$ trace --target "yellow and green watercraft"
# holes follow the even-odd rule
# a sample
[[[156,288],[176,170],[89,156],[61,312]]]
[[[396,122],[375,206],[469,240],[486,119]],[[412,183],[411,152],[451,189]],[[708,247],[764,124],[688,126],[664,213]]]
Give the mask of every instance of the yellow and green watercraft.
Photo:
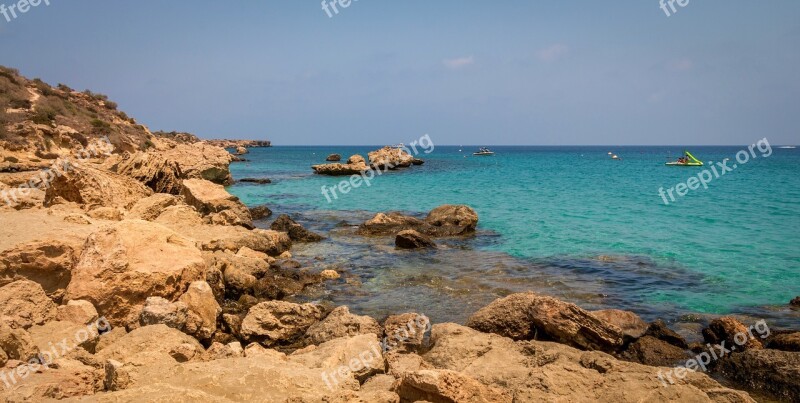
[[[704,166],[704,163],[692,155],[689,151],[685,151],[685,156],[674,162],[668,162],[664,165],[671,166],[690,166],[688,167],[697,166]]]

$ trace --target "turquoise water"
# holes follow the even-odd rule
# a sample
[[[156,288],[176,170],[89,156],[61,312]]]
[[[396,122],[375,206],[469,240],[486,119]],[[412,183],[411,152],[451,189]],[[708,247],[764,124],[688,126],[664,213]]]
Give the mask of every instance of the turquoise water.
[[[770,157],[755,149],[756,157],[710,182],[708,190],[701,188],[665,206],[659,193],[697,174],[703,168],[667,167],[663,163],[680,155],[683,149],[669,147],[493,147],[494,157],[472,157],[473,147],[436,147],[431,154],[420,153],[426,165],[385,174],[328,202],[320,188],[336,186],[342,179],[312,175],[310,165],[323,162],[328,153],[363,155],[379,147],[278,147],[250,150],[249,162],[233,164],[234,177],[268,177],[274,181],[270,186],[234,185],[229,190],[249,205],[267,204],[277,213],[287,213],[330,237],[324,244],[300,247],[298,255],[330,254],[339,266],[351,267],[364,292],[324,296],[336,302],[347,302],[357,294],[364,311],[387,314],[394,306],[438,310],[448,319],[460,320],[485,301],[506,293],[526,289],[557,295],[589,307],[630,308],[647,317],[677,318],[688,313],[711,314],[737,313],[771,319],[785,325],[799,325],[798,312],[787,309],[786,303],[800,293],[800,150],[773,148]],[[391,250],[391,240],[362,240],[343,229],[340,220],[355,225],[373,212],[397,210],[420,214],[444,203],[468,204],[480,215],[479,234],[474,239],[445,241],[447,249],[421,256],[401,254]],[[705,162],[731,158],[730,167],[741,147],[694,147],[691,152]],[[443,282],[414,292],[419,276],[438,272],[432,283]],[[394,269],[404,273],[401,278],[382,272]],[[609,150],[623,158],[620,162],[609,158]],[[419,302],[409,302],[407,296],[416,292]]]

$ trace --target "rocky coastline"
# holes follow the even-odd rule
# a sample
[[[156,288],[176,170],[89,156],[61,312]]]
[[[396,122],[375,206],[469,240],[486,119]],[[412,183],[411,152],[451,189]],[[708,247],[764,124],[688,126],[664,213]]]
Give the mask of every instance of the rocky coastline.
[[[229,168],[234,156],[254,143],[197,141],[186,135],[157,135],[111,108],[107,99],[33,82],[5,68],[4,85],[14,88],[21,109],[0,105],[9,114],[0,141],[0,188],[7,200],[0,203],[0,318],[0,399],[11,402],[42,401],[384,402],[681,401],[715,402],[800,401],[800,333],[725,317],[712,319],[702,330],[703,343],[689,343],[660,320],[648,324],[633,313],[620,310],[590,311],[558,299],[530,292],[506,295],[474,313],[464,324],[442,323],[419,312],[400,312],[381,318],[357,315],[348,307],[295,301],[292,297],[309,288],[322,288],[342,274],[334,270],[316,271],[291,256],[294,244],[324,241],[326,234],[309,231],[286,214],[264,223],[272,213],[267,206],[249,208],[223,187],[234,182]],[[400,249],[433,249],[439,239],[475,236],[479,215],[469,206],[442,205],[421,219],[394,212],[379,213],[360,225],[353,236],[393,238]],[[384,149],[384,153],[360,157],[314,170],[343,175],[416,164],[400,153]],[[36,123],[38,115],[50,102],[64,102],[85,113],[66,116],[56,113],[50,122]],[[91,115],[109,124],[100,131],[92,130]]]

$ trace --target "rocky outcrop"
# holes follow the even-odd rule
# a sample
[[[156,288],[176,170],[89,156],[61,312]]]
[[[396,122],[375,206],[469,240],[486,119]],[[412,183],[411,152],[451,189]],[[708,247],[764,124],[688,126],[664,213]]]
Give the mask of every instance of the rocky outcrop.
[[[131,219],[136,219],[148,221],[154,221],[169,207],[180,204],[180,200],[178,197],[171,195],[162,193],[158,193],[149,197],[143,198],[133,205],[128,213],[127,212],[126,218]]]
[[[624,359],[646,365],[665,367],[672,367],[685,364],[686,360],[690,358],[685,350],[651,336],[644,336],[630,345],[622,355]]]
[[[101,316],[106,317],[114,326],[129,326],[138,323],[139,314],[146,299],[155,296],[172,300],[180,296],[192,282],[203,279],[206,266],[200,252],[191,241],[158,224],[136,220],[127,220],[99,230],[88,237],[83,254],[73,272],[73,278],[66,291],[66,298],[87,300],[94,304]]]
[[[313,304],[297,304],[281,301],[269,301],[252,306],[241,324],[241,333],[244,338],[253,341],[257,341],[268,347],[283,344],[290,344],[304,335],[310,326],[322,319],[323,311],[321,307]]]
[[[326,161],[331,162],[337,162],[341,161],[342,158],[340,154],[330,154],[326,159]]]
[[[375,151],[367,153],[370,162],[370,166],[374,169],[380,169],[384,170],[389,169],[406,168],[412,165],[414,159],[415,158],[403,149],[387,146]]]
[[[258,220],[270,217],[274,213],[266,206],[257,206],[249,208],[251,215],[253,220]]]
[[[790,301],[790,305],[795,306],[796,306],[800,307],[800,296],[796,297]]]
[[[80,167],[76,167],[55,178],[45,192],[45,206],[49,206],[66,201],[77,203],[87,210],[92,210],[98,207],[115,207],[128,209],[141,199],[150,196],[154,192],[135,179],[84,165]]]
[[[766,347],[772,349],[782,350],[783,351],[800,352],[800,332],[788,332],[790,333],[777,334],[770,338]]]
[[[646,336],[651,336],[658,339],[685,350],[690,347],[684,338],[672,330],[662,320],[658,320],[652,323],[651,323],[645,333]]]
[[[242,146],[238,146],[237,145],[235,154],[238,155],[245,155],[249,153],[248,149],[246,147]]]
[[[291,240],[297,242],[315,242],[322,241],[323,237],[308,230],[293,220],[288,215],[282,214],[272,224],[270,228],[275,231],[287,232]]]
[[[419,219],[396,212],[384,213],[378,213],[371,219],[359,226],[358,233],[362,235],[375,236],[385,236],[394,235],[405,230],[413,230],[426,235],[436,237],[459,236],[474,233],[478,222],[478,217],[476,212],[468,206],[454,205],[443,205],[431,211],[423,221]]]
[[[97,321],[99,318],[98,312],[91,302],[80,300],[72,300],[66,304],[57,307],[57,311],[56,320],[64,322],[69,322],[80,325],[88,325]]]
[[[751,349],[746,351],[732,353],[722,358],[715,369],[721,374],[749,388],[760,391],[766,392],[786,401],[800,401],[800,363],[800,353],[765,349]]]
[[[195,207],[200,214],[207,216],[211,224],[220,225],[240,225],[249,228],[253,228],[252,218],[249,211],[245,205],[236,197],[227,192],[224,187],[205,180],[190,179],[183,182],[183,187],[181,194],[189,205]]]
[[[726,346],[733,347],[738,351],[753,349],[762,349],[763,345],[757,337],[751,337],[750,330],[743,324],[737,320],[731,317],[723,317],[714,320],[703,331],[703,336],[706,342],[713,344],[720,344],[724,342]]]
[[[550,340],[566,344],[577,348],[610,352],[618,351],[623,345],[623,333],[618,327],[608,324],[575,305],[529,292],[527,293],[513,294],[507,297],[496,300],[470,317],[467,322],[467,326],[485,332],[495,333],[516,340]]]
[[[217,319],[222,312],[220,305],[216,301],[214,294],[209,284],[204,281],[198,281],[190,284],[188,290],[178,299],[188,307],[185,331],[200,340],[205,340],[211,337],[217,329]]]
[[[55,301],[60,301],[67,286],[71,280],[72,270],[76,264],[82,246],[76,242],[67,242],[59,240],[48,240],[46,241],[38,241],[22,244],[0,253],[0,286],[22,279],[26,279],[40,284],[49,297]]]
[[[224,185],[233,184],[233,179],[229,170],[229,165],[232,159],[232,155],[223,148],[207,144],[201,142],[192,144],[179,144],[172,148],[159,152],[162,158],[169,160],[175,161],[179,164],[184,179],[201,179]]]
[[[385,343],[388,349],[392,351],[403,352],[409,352],[418,351],[423,345],[425,335],[430,328],[431,323],[429,318],[425,315],[414,313],[406,313],[398,315],[391,315],[383,323],[385,338]]]
[[[0,367],[4,366],[8,360],[16,360],[26,362],[38,355],[40,351],[38,347],[29,333],[23,329],[19,328],[13,328],[4,322],[0,322]]]
[[[173,328],[161,324],[157,325],[140,327],[118,338],[96,353],[96,357],[102,360],[114,360],[123,364],[135,362],[141,357],[152,357],[157,361],[165,358],[169,361],[174,361],[170,358],[173,352],[184,350],[188,347],[196,351],[204,351],[203,346],[193,338]]]
[[[455,371],[445,370],[421,370],[403,374],[394,386],[396,391],[403,401],[457,402],[472,403],[510,403],[514,401],[511,394],[507,393],[501,388],[487,386],[470,377]]]
[[[270,179],[266,178],[243,178],[239,180],[237,181],[239,182],[244,183],[265,184],[269,184],[273,182]]]
[[[0,322],[4,323],[15,329],[27,329],[35,325],[41,325],[53,320],[56,316],[57,310],[56,306],[39,284],[28,280],[18,280],[0,288]]]
[[[176,195],[180,193],[183,174],[180,166],[176,161],[163,157],[160,153],[152,152],[138,152],[133,154],[126,153],[112,158],[106,161],[106,165],[108,169],[119,174],[131,177],[142,183],[156,193],[164,193]]]
[[[314,165],[312,168],[316,174],[332,176],[343,176],[356,175],[369,170],[370,168],[362,156],[354,155],[348,159],[346,164],[337,163]]]
[[[395,244],[398,248],[405,249],[437,248],[435,242],[429,237],[414,230],[405,230],[397,233],[395,240]]]
[[[360,316],[351,314],[347,306],[342,306],[335,309],[323,320],[310,326],[305,334],[305,340],[306,344],[319,344],[339,338],[344,337],[350,337],[358,335],[370,334],[381,335],[383,332],[380,326],[376,320],[368,316]]]
[[[648,329],[649,325],[633,312],[613,309],[592,311],[590,313],[594,316],[607,323],[615,326],[621,329],[626,337],[633,339],[637,339],[643,336]]]

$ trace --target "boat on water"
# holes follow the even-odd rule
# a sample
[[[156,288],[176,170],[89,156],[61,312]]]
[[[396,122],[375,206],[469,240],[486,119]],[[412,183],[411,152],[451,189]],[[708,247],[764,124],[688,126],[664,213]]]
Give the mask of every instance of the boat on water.
[[[795,146],[782,146],[778,148],[782,149],[794,149],[797,147]]]
[[[671,166],[682,166],[687,167],[704,166],[704,163],[692,155],[689,151],[685,151],[685,156],[681,157],[676,161],[672,162],[668,162],[664,165]]]
[[[491,156],[495,154],[495,153],[485,147],[481,147],[478,152],[473,153],[474,156]]]

